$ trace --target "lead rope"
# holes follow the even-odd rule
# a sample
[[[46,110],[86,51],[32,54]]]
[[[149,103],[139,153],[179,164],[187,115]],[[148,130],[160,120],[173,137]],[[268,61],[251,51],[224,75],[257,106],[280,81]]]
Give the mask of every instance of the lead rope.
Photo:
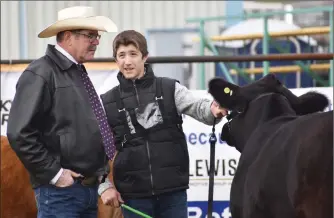
[[[213,206],[213,194],[214,188],[213,190],[214,184],[214,177],[215,159],[215,147],[217,140],[215,133],[215,128],[216,118],[214,118],[213,126],[212,129],[212,133],[209,140],[210,144],[210,162],[209,179],[209,183],[208,202],[208,209],[207,216],[208,218],[212,218]]]

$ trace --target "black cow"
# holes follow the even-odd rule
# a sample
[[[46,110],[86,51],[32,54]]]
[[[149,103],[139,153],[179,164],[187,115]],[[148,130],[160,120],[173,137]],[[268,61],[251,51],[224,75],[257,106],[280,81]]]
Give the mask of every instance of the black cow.
[[[333,111],[322,112],[329,104],[328,100],[324,95],[314,92],[309,92],[298,97],[280,83],[272,73],[261,79],[248,85],[241,87],[227,82],[220,78],[214,78],[209,83],[209,92],[220,105],[230,110],[229,121],[223,126],[221,137],[229,145],[234,147],[241,153],[239,163],[232,184],[230,198],[230,207],[233,218],[333,218]]]

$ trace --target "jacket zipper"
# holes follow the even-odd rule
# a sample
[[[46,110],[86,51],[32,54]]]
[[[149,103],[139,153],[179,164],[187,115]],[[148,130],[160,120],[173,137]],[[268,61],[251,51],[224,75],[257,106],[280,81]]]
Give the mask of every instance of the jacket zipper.
[[[138,106],[140,105],[139,96],[138,95],[137,88],[134,80],[133,83],[134,87],[136,94],[136,95]]]
[[[153,184],[153,180],[152,169],[150,157],[149,144],[147,140],[145,140],[146,146],[148,157],[149,164],[150,178],[151,181],[152,195],[156,194],[154,193]],[[133,81],[133,85],[136,93],[136,96],[138,105],[139,107],[140,103],[137,89],[135,82],[136,81]]]
[[[152,191],[152,195],[156,194],[154,193],[153,184],[153,179],[152,170],[150,158],[149,145],[148,141],[146,139],[146,146],[148,155],[149,165],[150,175],[151,183]]]

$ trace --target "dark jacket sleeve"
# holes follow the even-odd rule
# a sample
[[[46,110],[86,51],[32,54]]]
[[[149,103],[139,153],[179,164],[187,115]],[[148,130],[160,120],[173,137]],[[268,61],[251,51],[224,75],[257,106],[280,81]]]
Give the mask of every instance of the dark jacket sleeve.
[[[52,156],[50,156],[46,148],[40,140],[41,132],[41,123],[45,117],[46,112],[51,106],[51,94],[46,80],[40,76],[30,71],[24,71],[20,77],[16,86],[16,92],[12,104],[9,116],[7,128],[7,135],[10,145],[29,172],[40,182],[45,184],[50,182],[53,177],[57,174],[61,167]]]

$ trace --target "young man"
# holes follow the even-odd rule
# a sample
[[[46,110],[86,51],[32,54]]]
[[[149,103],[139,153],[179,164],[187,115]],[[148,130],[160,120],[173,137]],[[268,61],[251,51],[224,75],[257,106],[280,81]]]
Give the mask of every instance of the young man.
[[[148,57],[147,42],[143,35],[133,30],[128,30],[117,35],[113,43],[113,54],[120,70],[118,75],[119,85],[101,96],[107,115],[108,121],[115,134],[116,145],[118,152],[114,159],[113,168],[114,188],[107,189],[104,193],[103,202],[117,207],[120,203],[124,203],[154,217],[165,218],[183,218],[188,217],[187,210],[187,199],[186,192],[189,182],[189,160],[186,140],[182,128],[182,119],[181,114],[186,114],[208,125],[212,125],[215,117],[219,119],[226,115],[226,111],[210,100],[198,98],[174,79],[155,77],[151,67],[145,63]],[[137,217],[134,213],[123,210],[125,218]]]
[[[58,20],[39,34],[40,38],[56,36],[57,45],[49,45],[44,56],[31,63],[19,78],[16,88],[16,92],[11,109],[8,124],[7,135],[11,146],[30,174],[32,186],[34,188],[39,217],[47,218],[51,217],[68,218],[80,217],[97,218],[98,187],[102,177],[109,172],[108,165],[108,159],[105,154],[104,146],[108,145],[106,140],[113,141],[111,129],[103,129],[103,122],[106,118],[98,97],[85,70],[79,65],[93,58],[99,42],[100,36],[97,31],[114,32],[118,31],[116,25],[107,17],[96,16],[92,7],[79,6],[64,9],[58,12]]]

